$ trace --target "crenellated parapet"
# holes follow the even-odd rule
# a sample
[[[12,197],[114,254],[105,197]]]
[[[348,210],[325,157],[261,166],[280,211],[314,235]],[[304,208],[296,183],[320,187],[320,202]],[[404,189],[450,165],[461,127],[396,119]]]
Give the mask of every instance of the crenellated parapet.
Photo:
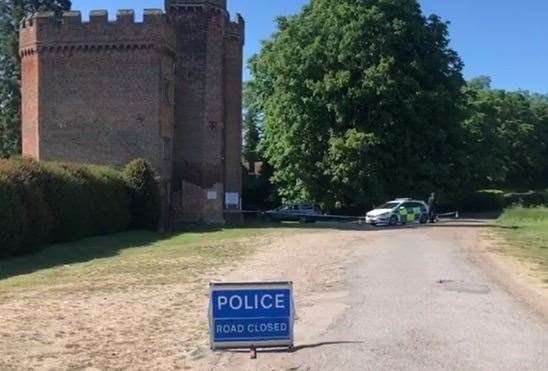
[[[226,38],[230,40],[239,42],[243,44],[245,41],[245,22],[242,16],[238,12],[234,20],[229,21],[226,26],[226,30],[225,32]]]
[[[227,5],[227,0],[165,0],[165,9],[167,10],[172,9],[176,7],[186,7],[201,6],[199,7],[206,6],[212,6],[224,9],[226,9]]]
[[[90,13],[89,22],[83,22],[81,13],[77,11],[70,11],[64,12],[61,18],[57,18],[53,12],[44,12],[36,13],[24,19],[20,25],[20,52],[22,57],[36,53],[97,52],[128,51],[137,51],[154,50],[174,54],[175,42],[175,37],[166,15],[163,11],[155,9],[145,9],[142,22],[135,22],[135,14],[133,10],[119,10],[115,21],[109,21],[107,10],[95,10]]]

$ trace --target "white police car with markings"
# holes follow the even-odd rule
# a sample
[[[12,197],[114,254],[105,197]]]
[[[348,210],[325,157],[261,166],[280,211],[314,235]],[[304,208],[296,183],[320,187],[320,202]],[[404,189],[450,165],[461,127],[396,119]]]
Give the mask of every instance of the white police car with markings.
[[[415,223],[426,224],[428,221],[428,206],[424,201],[414,200],[407,198],[403,199],[398,199],[386,203],[370,211],[366,215],[366,223],[374,226],[381,225],[391,225],[389,226],[404,225],[410,223]]]

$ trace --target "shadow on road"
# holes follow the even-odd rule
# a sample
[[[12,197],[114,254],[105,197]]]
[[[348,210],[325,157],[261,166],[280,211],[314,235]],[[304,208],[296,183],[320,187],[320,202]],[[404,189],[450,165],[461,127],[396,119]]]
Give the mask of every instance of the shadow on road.
[[[362,341],[332,341],[330,342],[320,342],[316,343],[299,345],[294,347],[290,349],[284,348],[272,348],[258,349],[256,353],[293,353],[301,351],[307,349],[311,349],[337,345],[362,344],[366,343]],[[232,353],[248,353],[250,350],[242,349],[235,349],[233,350],[226,350],[223,352]]]
[[[295,222],[275,223],[266,223],[258,220],[241,225],[227,226],[213,226],[207,227],[195,225],[187,225],[170,234],[162,234],[150,232],[129,232],[102,237],[90,238],[77,242],[48,246],[32,255],[4,260],[0,260],[0,281],[15,276],[26,274],[45,269],[66,265],[91,261],[97,259],[115,256],[122,250],[139,247],[146,247],[177,234],[192,233],[208,233],[234,229],[288,229],[317,231],[324,230],[355,231],[367,233],[389,231],[399,231],[436,228],[483,228],[518,229],[518,226],[500,226],[484,219],[465,218],[456,220],[444,220],[436,224],[413,224],[401,226],[374,227],[354,222],[321,222],[310,224],[303,224]]]

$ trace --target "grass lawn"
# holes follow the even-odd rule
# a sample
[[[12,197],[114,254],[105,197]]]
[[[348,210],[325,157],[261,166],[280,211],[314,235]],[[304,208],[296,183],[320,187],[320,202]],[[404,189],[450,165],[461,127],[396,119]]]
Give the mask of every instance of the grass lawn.
[[[548,284],[548,207],[528,208],[517,207],[506,210],[497,223],[504,227],[513,227],[503,229],[501,232],[508,244],[502,247],[505,252],[510,254],[527,263],[531,263],[535,272],[542,280],[544,284]]]
[[[257,239],[280,234],[292,230],[286,227],[268,228],[258,226],[245,228],[232,228],[187,232],[175,235],[164,235],[140,231],[123,233],[109,236],[92,238],[77,242],[50,246],[33,255],[8,260],[0,261],[0,295],[31,287],[41,286],[57,290],[84,289],[88,290],[103,289],[122,289],[133,284],[166,284],[174,282],[189,282],[200,273],[224,263],[244,256],[252,252]]]

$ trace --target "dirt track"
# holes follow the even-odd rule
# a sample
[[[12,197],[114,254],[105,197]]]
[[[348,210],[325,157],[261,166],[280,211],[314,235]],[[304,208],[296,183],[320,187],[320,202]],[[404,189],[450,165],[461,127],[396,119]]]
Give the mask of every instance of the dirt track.
[[[445,224],[434,227],[368,230],[320,230],[291,234],[275,239],[263,239],[257,252],[240,264],[204,273],[194,282],[143,288],[136,286],[113,292],[49,294],[40,290],[3,301],[0,305],[0,369],[109,369],[299,370],[392,369],[519,369],[542,370],[548,368],[548,325],[541,313],[529,307],[530,302],[546,304],[546,292],[531,294],[519,290],[520,284],[508,285],[511,276],[497,274],[487,267],[477,240],[485,230],[483,222],[474,221],[457,225]],[[260,353],[258,361],[249,360],[248,354],[237,352],[213,353],[209,351],[207,329],[207,283],[212,280],[236,281],[290,279],[294,281],[297,301],[296,351],[290,354],[283,352]],[[538,295],[530,300],[523,300],[525,295]]]
[[[343,268],[344,274],[319,295],[314,284],[322,284],[321,279],[303,288],[298,309],[300,318],[297,322],[297,348],[294,353],[264,352],[257,361],[250,360],[247,354],[232,352],[206,356],[195,368],[215,370],[227,369],[250,370],[408,370],[416,369],[497,370],[548,370],[548,328],[545,316],[537,310],[548,301],[546,292],[524,289],[519,282],[514,282],[508,271],[491,265],[491,256],[480,247],[480,238],[485,232],[486,221],[470,221],[426,227],[360,232],[334,232],[327,236],[332,250],[342,250],[337,263],[324,265]],[[320,265],[312,277],[333,277],[333,270],[327,271]],[[313,259],[326,253],[323,249],[309,259]]]

